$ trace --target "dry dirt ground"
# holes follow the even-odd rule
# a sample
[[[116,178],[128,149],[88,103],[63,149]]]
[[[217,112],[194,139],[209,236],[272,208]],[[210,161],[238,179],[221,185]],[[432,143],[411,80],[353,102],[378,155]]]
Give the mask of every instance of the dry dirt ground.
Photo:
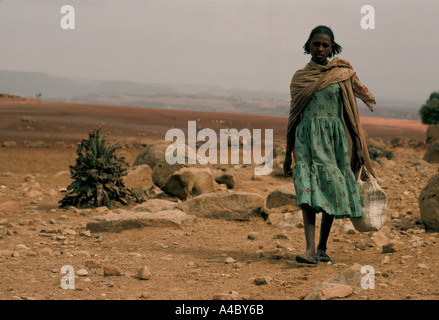
[[[75,145],[97,124],[111,117],[104,107],[87,106],[97,114],[91,116],[73,105],[39,104],[35,105],[0,103],[0,122],[1,142],[12,140],[18,142],[16,147],[0,147],[0,204],[10,200],[23,204],[23,212],[0,211],[0,300],[36,299],[41,300],[58,300],[77,299],[98,300],[107,299],[210,300],[222,293],[237,292],[238,298],[270,300],[297,300],[305,298],[315,287],[355,264],[372,266],[375,271],[375,289],[362,289],[357,286],[351,294],[343,298],[349,300],[386,299],[437,300],[439,295],[438,233],[426,231],[420,219],[418,196],[430,177],[438,171],[439,165],[429,164],[422,160],[427,146],[406,146],[391,148],[395,157],[391,161],[383,158],[374,163],[381,186],[386,190],[389,200],[388,220],[382,232],[388,240],[397,240],[403,244],[391,253],[384,253],[380,246],[368,246],[371,234],[354,232],[342,222],[335,223],[328,244],[328,252],[333,262],[309,266],[295,263],[294,256],[305,251],[304,227],[278,227],[277,222],[298,208],[286,207],[271,210],[268,222],[256,216],[249,221],[232,221],[198,218],[194,223],[177,228],[147,228],[111,233],[87,234],[86,225],[93,216],[101,214],[96,210],[60,209],[57,202],[62,198],[59,190],[68,186],[71,181],[68,170],[75,160]],[[134,108],[120,113],[121,109],[112,109],[113,115],[119,112],[119,118],[102,129],[118,134],[127,142],[119,152],[131,165],[143,149],[142,145],[164,137],[158,128],[155,136],[151,133],[145,136],[149,126],[139,127],[142,120],[165,117],[143,109],[144,117],[130,113]],[[292,182],[291,178],[264,175],[260,181],[251,179],[253,168],[237,168],[241,183],[238,189],[266,196],[278,186]],[[61,268],[66,265],[72,266],[75,271],[85,269],[88,274],[84,276],[75,276],[75,290],[61,289]],[[247,114],[243,120],[235,115],[229,118],[257,128],[264,118],[257,118],[254,124]],[[122,276],[104,276],[103,267],[113,264],[122,272]],[[152,274],[148,281],[136,278],[137,270],[146,265]],[[260,276],[270,280],[267,284],[257,285],[253,281]],[[31,144],[42,139],[48,146],[44,148]],[[85,264],[91,260],[101,265],[95,268]],[[416,133],[423,140],[424,127]],[[140,178],[127,187],[143,183]],[[161,126],[179,126],[165,121]],[[208,113],[195,116],[208,119]],[[139,121],[130,128],[126,123]]]

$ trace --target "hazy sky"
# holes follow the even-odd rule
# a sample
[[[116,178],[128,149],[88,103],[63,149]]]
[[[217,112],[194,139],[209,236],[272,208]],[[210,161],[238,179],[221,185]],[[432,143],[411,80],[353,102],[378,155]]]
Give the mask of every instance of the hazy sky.
[[[348,59],[355,68],[360,79],[380,99],[395,99],[424,101],[432,91],[439,90],[439,0],[423,1],[364,1],[256,0],[252,1],[234,0],[201,1],[131,0],[2,0],[0,4],[0,70],[37,71],[59,76],[106,80],[123,80],[152,83],[181,83],[215,85],[276,92],[288,94],[290,81],[294,72],[309,62],[310,56],[304,55],[302,47],[313,27],[322,24],[330,26],[335,34],[335,40],[344,48],[340,57]],[[67,3],[75,8],[76,30],[62,30],[60,8]],[[362,16],[361,7],[368,4],[375,8],[375,30],[362,30],[360,23]]]

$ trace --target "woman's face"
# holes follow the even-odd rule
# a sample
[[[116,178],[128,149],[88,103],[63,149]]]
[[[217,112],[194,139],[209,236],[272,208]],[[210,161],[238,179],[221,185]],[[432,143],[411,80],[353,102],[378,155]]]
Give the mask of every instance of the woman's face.
[[[332,42],[329,36],[325,34],[321,33],[316,35],[311,39],[310,44],[310,51],[312,58],[313,61],[319,64],[323,65],[327,63],[327,59],[330,54],[331,54],[332,50]]]

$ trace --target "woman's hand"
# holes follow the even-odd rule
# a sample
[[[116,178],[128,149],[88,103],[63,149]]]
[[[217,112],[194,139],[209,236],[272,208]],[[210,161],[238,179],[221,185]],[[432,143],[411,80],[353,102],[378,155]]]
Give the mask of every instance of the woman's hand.
[[[291,153],[287,152],[286,155],[283,166],[284,174],[287,176],[292,176],[292,167],[291,169],[292,162],[292,158]]]

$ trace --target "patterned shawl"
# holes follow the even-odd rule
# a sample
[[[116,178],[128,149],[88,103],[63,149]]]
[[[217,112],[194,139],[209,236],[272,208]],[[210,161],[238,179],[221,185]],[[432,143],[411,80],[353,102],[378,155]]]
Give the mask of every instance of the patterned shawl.
[[[314,93],[334,83],[339,83],[342,91],[342,98],[343,102],[341,115],[346,128],[346,122],[347,120],[360,139],[361,145],[366,161],[366,168],[373,174],[374,174],[370,159],[364,134],[360,120],[356,98],[357,97],[363,101],[373,113],[373,107],[376,103],[373,95],[359,80],[350,63],[346,60],[338,58],[334,58],[325,65],[318,64],[311,60],[303,69],[297,70],[292,79],[290,87],[291,101],[288,124],[288,136],[292,129],[296,127],[301,118],[302,111],[307,105]],[[352,161],[352,139],[347,131],[350,148],[349,146]],[[353,168],[354,172],[359,168]]]

